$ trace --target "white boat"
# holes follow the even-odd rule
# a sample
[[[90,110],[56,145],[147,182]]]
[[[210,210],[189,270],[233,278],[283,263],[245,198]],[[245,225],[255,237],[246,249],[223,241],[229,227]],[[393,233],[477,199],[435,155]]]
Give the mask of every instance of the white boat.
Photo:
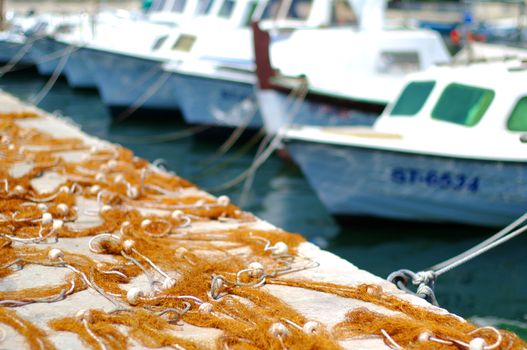
[[[500,226],[507,224],[527,210],[527,73],[527,66],[519,61],[482,64],[438,67],[412,75],[397,99],[391,103],[372,127],[324,127],[302,126],[284,131],[287,150],[302,169],[309,182],[329,211],[336,216],[371,216],[405,220],[451,222],[477,225]]]
[[[189,22],[175,28],[165,29],[152,35],[146,36],[135,45],[124,48],[116,48],[105,45],[86,47],[88,61],[91,66],[96,68],[95,77],[102,99],[115,113],[135,106],[145,109],[150,109],[174,111],[179,108],[177,101],[167,82],[169,75],[164,73],[161,67],[163,63],[171,59],[184,59],[197,51],[208,49],[205,45],[201,44],[205,37],[223,30],[227,30],[245,25],[254,7],[256,0],[197,0],[188,2],[186,6],[193,6],[190,11],[194,16]],[[227,37],[223,39],[226,42],[231,38]]]
[[[164,29],[169,25],[155,23],[148,21],[141,17],[131,16],[127,13],[100,13],[94,18],[90,18],[86,17],[79,25],[66,32],[59,33],[48,39],[53,43],[57,51],[69,55],[64,68],[64,74],[70,86],[76,88],[94,88],[97,86],[95,76],[96,69],[92,69],[87,57],[86,49],[90,47],[96,47],[98,42],[102,40],[107,46],[110,42],[116,47],[124,47],[133,45],[137,45],[142,42],[143,38],[154,31]],[[124,40],[133,33],[137,33],[137,35],[133,35],[134,41]]]
[[[185,60],[173,60],[163,66],[164,70],[171,73],[171,86],[181,106],[184,118],[188,123],[230,127],[245,126],[251,128],[259,128],[263,125],[255,94],[255,86],[257,82],[254,59],[253,38],[250,27],[235,28],[228,33],[224,32],[208,35],[205,42],[207,49],[199,55],[194,55]],[[293,30],[311,30],[321,27],[351,25],[350,20],[343,23],[334,15],[340,10],[352,14],[353,20],[360,7],[352,8],[356,1],[340,0],[298,0],[288,1],[276,0],[261,3],[254,13],[252,20],[258,21],[262,26],[273,31],[274,42],[283,41],[288,44],[281,47],[288,51],[277,60],[295,61],[298,65],[306,58],[298,53],[302,48],[289,45],[289,37]],[[233,39],[226,42],[225,37]]]
[[[64,47],[55,43],[52,37],[64,33],[68,33],[72,31],[76,28],[82,25],[85,20],[85,16],[76,14],[58,14],[51,13],[38,16],[38,21],[34,26],[27,34],[27,41],[30,46],[29,50],[31,57],[37,68],[39,74],[46,76],[52,75],[55,71],[65,52]]]
[[[292,123],[303,125],[356,125],[371,124],[387,104],[395,98],[404,81],[405,76],[410,73],[424,70],[435,64],[450,62],[450,56],[439,34],[429,30],[414,28],[385,28],[383,22],[384,2],[378,2],[374,17],[367,11],[368,16],[363,18],[365,22],[353,30],[346,28],[327,28],[316,30],[301,30],[293,32],[287,41],[272,46],[272,55],[270,59],[265,47],[255,47],[258,51],[257,65],[259,82],[258,98],[266,130],[269,134],[275,134],[283,125]],[[295,60],[289,60],[289,66],[282,65],[286,60],[278,58],[281,64],[275,64],[275,50],[288,55],[288,50],[280,50],[280,44],[304,48],[298,55],[305,58],[301,64],[295,64]],[[291,93],[305,90],[305,98],[295,101],[291,97]],[[256,34],[260,37],[266,35],[256,28]],[[293,103],[297,104],[296,110],[290,111]],[[374,2],[367,2],[369,9]]]
[[[186,24],[193,15],[197,2],[181,0],[155,0],[146,14],[130,13],[126,11],[104,12],[83,21],[81,25],[68,32],[55,35],[51,39],[56,47],[64,51],[71,46],[73,49],[64,68],[64,72],[69,85],[76,88],[86,88],[97,87],[95,76],[97,71],[90,63],[90,53],[86,51],[91,48],[97,50],[108,48],[119,50],[133,49],[140,47],[147,51],[152,46],[152,39],[179,25]]]

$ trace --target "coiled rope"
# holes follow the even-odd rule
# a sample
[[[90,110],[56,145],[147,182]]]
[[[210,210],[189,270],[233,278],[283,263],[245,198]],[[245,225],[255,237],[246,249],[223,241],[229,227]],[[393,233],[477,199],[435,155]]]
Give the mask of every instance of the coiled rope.
[[[440,276],[492,249],[518,236],[527,231],[527,212],[513,222],[498,232],[482,242],[458,255],[435,265],[426,270],[415,273],[407,269],[401,269],[390,274],[387,279],[391,282],[395,284],[401,289],[421,297],[429,301],[435,305],[438,305],[434,290],[435,280]],[[409,282],[418,287],[417,292],[412,292],[407,286]]]

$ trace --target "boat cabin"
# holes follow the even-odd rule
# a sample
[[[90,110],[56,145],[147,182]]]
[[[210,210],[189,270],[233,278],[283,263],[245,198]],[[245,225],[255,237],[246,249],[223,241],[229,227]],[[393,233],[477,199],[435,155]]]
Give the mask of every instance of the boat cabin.
[[[188,0],[187,6],[192,6],[193,16],[192,20],[185,25],[169,33],[163,33],[155,38],[151,46],[151,51],[152,55],[160,57],[172,56],[182,58],[196,51],[198,37],[204,34],[213,34],[217,29],[230,30],[250,25],[252,16],[258,5],[258,0]]]
[[[518,60],[510,61],[453,66],[435,67],[423,72],[410,75],[407,84],[394,102],[389,105],[375,124],[375,130],[406,135],[424,134],[448,137],[486,137],[499,134],[505,136],[499,140],[509,139],[519,141],[521,136],[527,134],[527,63]]]

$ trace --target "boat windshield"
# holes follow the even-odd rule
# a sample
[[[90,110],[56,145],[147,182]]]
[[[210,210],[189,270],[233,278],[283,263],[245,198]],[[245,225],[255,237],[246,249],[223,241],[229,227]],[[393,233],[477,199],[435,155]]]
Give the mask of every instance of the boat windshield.
[[[152,46],[151,50],[154,51],[159,50],[165,42],[167,40],[168,36],[169,35],[164,35],[162,36],[161,36],[156,40]]]
[[[171,12],[173,12],[182,13],[185,7],[187,1],[185,0],[174,0],[171,7]]]
[[[212,7],[212,0],[199,0],[199,1],[196,8],[196,12],[195,14],[196,16],[205,15],[209,13]]]
[[[408,84],[403,91],[391,111],[390,116],[414,116],[419,112],[427,100],[435,85],[435,81],[415,81]]]
[[[448,85],[442,93],[437,103],[432,112],[432,118],[465,126],[474,126],[480,121],[490,105],[494,97],[495,92],[491,90],[462,84],[453,83]]]
[[[522,97],[518,102],[512,112],[508,120],[507,128],[512,131],[520,131],[524,132],[527,131],[527,97]]]
[[[219,11],[218,15],[219,17],[229,19],[232,14],[234,10],[235,5],[235,1],[233,0],[225,0],[222,5]]]
[[[171,50],[185,52],[190,52],[196,41],[196,37],[193,35],[185,34],[181,34],[173,45]]]
[[[156,12],[160,11],[164,8],[166,1],[164,0],[155,0],[157,1],[152,1],[150,6],[149,8],[149,12]]]
[[[307,20],[310,14],[312,6],[313,0],[269,0],[266,5],[262,15],[261,19],[272,19],[270,20],[281,19]]]
[[[348,0],[334,0],[332,6],[332,24],[339,26],[352,25],[356,25],[358,21],[357,17]]]

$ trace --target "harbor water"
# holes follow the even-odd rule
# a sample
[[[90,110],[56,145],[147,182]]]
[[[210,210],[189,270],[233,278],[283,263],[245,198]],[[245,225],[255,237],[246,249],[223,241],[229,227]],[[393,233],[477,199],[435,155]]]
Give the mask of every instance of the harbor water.
[[[287,230],[301,233],[313,242],[352,262],[361,268],[383,277],[401,268],[419,271],[453,256],[471,247],[496,231],[490,228],[426,224],[404,224],[374,220],[362,220],[339,226],[325,210],[298,168],[289,161],[273,155],[257,172],[250,187],[243,183],[222,191],[247,210]],[[149,160],[164,159],[167,168],[212,192],[248,169],[252,162],[257,148],[256,135],[246,135],[225,155],[218,155],[218,150],[229,134],[224,132],[199,131],[184,124],[176,113],[159,115],[139,116],[134,115],[121,122],[113,121],[95,90],[71,90],[64,80],[59,80],[38,107],[70,117],[89,134],[121,144],[132,149],[136,154]],[[523,235],[441,276],[437,281],[436,294],[440,305],[455,313],[480,323],[493,324],[512,329],[526,340],[527,332],[527,235]],[[30,70],[7,74],[0,79],[0,88],[28,102],[43,88],[47,80]]]

